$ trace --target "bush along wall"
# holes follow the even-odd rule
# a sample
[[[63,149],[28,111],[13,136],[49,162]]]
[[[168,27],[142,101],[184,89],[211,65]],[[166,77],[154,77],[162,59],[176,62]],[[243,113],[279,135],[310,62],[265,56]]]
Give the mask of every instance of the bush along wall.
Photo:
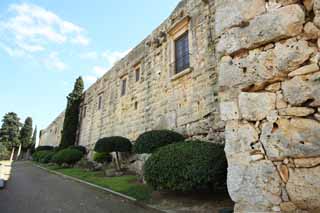
[[[52,158],[52,162],[57,164],[60,165],[64,164],[73,165],[77,162],[81,160],[81,159],[84,155],[82,152],[76,149],[71,148],[67,148],[59,151],[55,154],[54,154]]]
[[[147,153],[149,154],[154,152],[159,148],[173,143],[180,142],[185,140],[184,136],[176,132],[168,130],[153,130],[144,133],[139,136],[136,141],[134,147],[134,152],[138,154],[142,154]]]
[[[100,153],[108,153],[115,152],[116,154],[116,165],[118,170],[121,170],[121,164],[119,158],[119,152],[123,153],[126,152],[131,152],[132,148],[132,145],[129,139],[122,137],[118,136],[114,136],[112,137],[108,137],[98,140],[95,146],[94,151]]]
[[[203,188],[211,188],[213,189],[218,186],[225,185],[227,170],[227,163],[224,151],[224,146],[222,145],[199,141],[187,141],[184,143],[178,143],[165,146],[161,148],[150,157],[146,162],[144,166],[144,171],[145,179],[149,185],[158,190],[169,190],[186,192]]]

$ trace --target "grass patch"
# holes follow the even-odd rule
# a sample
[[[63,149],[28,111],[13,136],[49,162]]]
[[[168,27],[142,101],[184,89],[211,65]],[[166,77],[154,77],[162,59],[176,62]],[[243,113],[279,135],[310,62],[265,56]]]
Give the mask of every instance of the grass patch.
[[[133,197],[140,201],[146,201],[150,199],[153,191],[151,187],[147,185],[141,184],[138,183],[138,177],[131,175],[118,177],[114,177],[108,178],[104,176],[102,171],[95,172],[87,171],[83,169],[77,168],[62,168],[58,166],[41,165],[48,169],[56,171],[68,176],[74,177],[94,184],[101,186],[126,195]]]

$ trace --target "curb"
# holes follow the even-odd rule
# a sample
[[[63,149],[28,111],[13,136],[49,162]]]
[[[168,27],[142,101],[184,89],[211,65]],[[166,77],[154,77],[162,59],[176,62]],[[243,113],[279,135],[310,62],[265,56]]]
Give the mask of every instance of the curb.
[[[32,164],[35,166],[50,173],[54,174],[73,181],[88,185],[95,188],[112,194],[127,200],[133,202],[134,204],[144,208],[146,208],[155,211],[162,212],[164,212],[160,210],[153,207],[149,205],[143,204],[136,199],[134,198],[123,194],[112,190],[86,181],[73,177],[65,175],[59,172],[51,170],[36,164]]]

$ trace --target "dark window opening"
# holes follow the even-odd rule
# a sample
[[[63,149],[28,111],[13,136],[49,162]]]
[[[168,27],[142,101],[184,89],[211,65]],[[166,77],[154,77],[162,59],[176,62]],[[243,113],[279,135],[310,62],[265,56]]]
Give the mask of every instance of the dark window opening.
[[[140,68],[137,68],[135,71],[135,77],[137,83],[140,79]]]
[[[124,96],[126,93],[126,89],[127,79],[123,79],[122,82],[121,92],[121,96]]]
[[[185,33],[175,41],[175,72],[176,74],[188,68],[189,68],[190,64],[189,45],[188,32]]]
[[[99,111],[102,107],[102,96],[99,96],[98,105],[98,109]]]
[[[134,106],[136,111],[138,108],[138,102],[135,102]]]
[[[83,116],[85,119],[86,115],[87,107],[85,106],[83,109]]]

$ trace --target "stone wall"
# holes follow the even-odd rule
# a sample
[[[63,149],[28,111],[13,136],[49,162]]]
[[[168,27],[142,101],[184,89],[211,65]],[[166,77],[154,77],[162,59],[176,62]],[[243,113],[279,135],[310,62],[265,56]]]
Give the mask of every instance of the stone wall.
[[[213,4],[205,1],[195,0],[182,0],[170,17],[166,20],[143,41],[85,92],[85,96],[81,108],[81,123],[79,144],[91,149],[99,138],[110,136],[125,136],[134,141],[141,133],[154,129],[174,129],[190,138],[199,138],[211,141],[223,141],[224,123],[219,120],[217,97],[217,77],[214,52],[213,33],[214,29],[212,8]],[[174,74],[174,45],[175,33],[184,28],[189,32],[190,62],[190,68],[178,74]],[[121,80],[127,78],[127,94],[121,97]],[[135,72],[138,66],[141,73],[141,79],[136,83]],[[102,99],[102,106],[99,110],[99,99]]]
[[[61,133],[63,128],[64,116],[64,112],[63,112],[45,129],[41,130],[40,135],[39,146],[52,146],[56,147],[59,146],[61,139]]]
[[[320,7],[320,0],[268,0],[216,0],[215,27],[216,39],[216,53],[218,62],[219,82],[219,94],[221,117],[226,123],[225,133],[226,143],[225,149],[228,160],[228,189],[232,199],[236,202],[235,212],[299,212],[303,210],[307,212],[320,212],[320,77],[319,65]]]

